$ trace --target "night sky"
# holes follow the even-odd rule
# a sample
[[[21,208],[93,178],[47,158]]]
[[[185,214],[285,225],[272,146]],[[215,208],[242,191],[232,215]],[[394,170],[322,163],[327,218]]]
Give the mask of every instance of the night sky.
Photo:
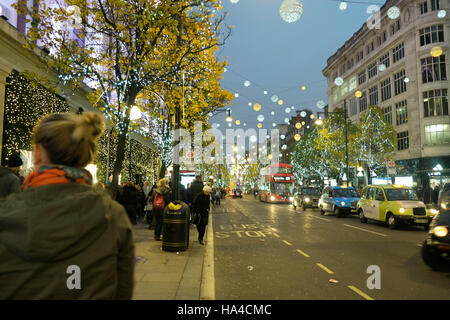
[[[249,129],[257,126],[257,115],[264,115],[263,128],[272,129],[272,123],[284,123],[284,118],[293,116],[296,110],[307,108],[315,112],[320,110],[315,106],[321,100],[327,103],[328,99],[326,94],[327,82],[322,73],[328,58],[336,52],[370,17],[366,9],[372,4],[383,5],[384,1],[355,1],[358,3],[348,2],[347,10],[339,10],[340,1],[330,0],[302,0],[304,12],[300,20],[293,23],[287,23],[280,18],[279,10],[283,0],[240,0],[236,5],[227,0],[223,0],[224,12],[230,13],[224,23],[235,27],[231,36],[223,47],[220,47],[218,53],[221,60],[227,59],[229,64],[221,82],[223,88],[240,95],[232,103],[233,128]],[[218,123],[223,132],[229,127],[225,121],[226,113],[221,113],[211,118],[210,123]],[[272,95],[276,95],[285,102],[281,106],[271,101]],[[254,111],[249,102],[262,104],[262,109],[258,112]],[[285,109],[292,106],[296,108],[287,114]],[[243,86],[246,80],[250,81],[250,87]],[[300,89],[303,85],[307,86],[305,92]],[[237,126],[234,120],[240,120],[241,124]],[[275,115],[271,116],[271,111],[275,111]],[[269,92],[264,96],[264,90]]]

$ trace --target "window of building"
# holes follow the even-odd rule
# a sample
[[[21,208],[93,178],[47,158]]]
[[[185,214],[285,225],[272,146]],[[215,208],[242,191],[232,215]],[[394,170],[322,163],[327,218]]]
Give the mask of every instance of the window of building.
[[[401,19],[397,20],[396,25],[396,32],[400,31],[401,29],[401,20],[399,20]]]
[[[357,85],[357,80],[356,76],[354,76],[350,78],[349,83],[349,91],[352,91],[356,89]]]
[[[404,150],[409,148],[409,142],[408,131],[404,131],[404,132],[397,133],[397,136],[398,150]]]
[[[391,85],[390,78],[387,78],[387,79],[381,82],[381,100],[384,101],[391,98]]]
[[[396,46],[393,50],[393,61],[394,63],[398,61],[404,57],[405,55],[404,48],[404,44],[403,41],[400,45]]]
[[[366,110],[367,108],[367,102],[366,91],[365,91],[361,93],[363,94],[362,95],[359,99],[359,111],[362,112]]]
[[[387,31],[383,31],[382,37],[382,41],[383,43],[387,41]]]
[[[366,47],[366,53],[368,56],[370,52],[370,48],[368,44]]]
[[[405,75],[405,70],[403,70],[395,74],[394,75],[394,81],[395,91],[395,95],[398,95],[406,91],[406,84],[404,80],[406,76]]]
[[[358,74],[358,85],[361,85],[366,82],[366,70],[364,69],[363,71]]]
[[[428,57],[421,60],[422,78],[422,82],[425,83],[437,81],[447,80],[446,73],[445,55],[441,55],[440,57]]]
[[[420,3],[420,10],[421,14],[424,14],[428,12],[428,10],[427,1],[423,1],[425,2]]]
[[[435,11],[440,10],[440,5],[439,0],[431,0],[431,11]]]
[[[377,63],[376,61],[374,62],[368,66],[368,73],[369,79],[377,75]]]
[[[373,106],[378,105],[378,85],[375,85],[369,89],[369,104]]]
[[[392,106],[388,106],[383,109],[383,117],[384,121],[392,125]]]
[[[437,125],[433,125],[425,126],[425,145],[433,145],[446,144],[450,143],[450,125],[448,124],[435,124]]]
[[[390,65],[390,54],[389,52],[379,58],[380,65],[383,64],[388,68]]]
[[[347,64],[347,70],[351,69],[354,65],[354,60],[352,59],[348,61]]]
[[[350,101],[350,116],[356,115],[357,113],[357,102],[356,98],[352,98]]]
[[[442,24],[438,25],[436,25],[424,28],[419,31],[420,42],[420,46],[422,46],[427,45],[431,43],[442,42],[444,41],[444,29]]]
[[[407,100],[405,100],[396,104],[396,124],[399,125],[403,124],[408,122]]]
[[[449,115],[448,104],[448,93],[447,89],[439,89],[423,92],[424,106],[424,117],[431,117],[445,115]]]

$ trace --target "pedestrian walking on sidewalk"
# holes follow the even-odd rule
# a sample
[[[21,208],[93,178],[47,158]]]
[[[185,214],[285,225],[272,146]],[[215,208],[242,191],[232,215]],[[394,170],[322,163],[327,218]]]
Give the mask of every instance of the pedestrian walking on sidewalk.
[[[198,239],[200,244],[204,245],[203,239],[206,230],[206,226],[208,223],[210,204],[210,198],[212,190],[211,186],[206,185],[203,189],[201,193],[198,194],[193,203],[194,217],[198,214],[198,219],[194,220],[194,222],[197,226],[198,234]]]
[[[19,155],[13,154],[8,159],[7,167],[0,167],[0,200],[5,198],[12,193],[16,193],[21,192],[21,180],[19,174],[21,167],[23,163]]]
[[[96,141],[105,128],[105,120],[100,113],[86,112],[80,115],[65,113],[48,115],[40,121],[34,132],[33,139],[34,171],[27,176],[22,186],[23,192],[10,195],[0,207],[0,299],[131,299],[133,291],[135,257],[134,252],[133,229],[124,208],[104,193],[93,189],[91,173],[84,169],[91,162],[96,152]]]
[[[172,198],[171,190],[168,183],[168,179],[164,178],[158,181],[157,188],[153,190],[153,192],[150,198],[150,201],[153,205],[152,215],[155,217],[155,227],[154,240],[161,241],[161,235],[163,227],[163,215],[165,207],[171,202]]]
[[[122,204],[128,214],[129,218],[133,225],[137,224],[137,219],[139,215],[139,202],[140,200],[138,191],[132,182],[126,182],[121,192],[118,196],[117,201]]]

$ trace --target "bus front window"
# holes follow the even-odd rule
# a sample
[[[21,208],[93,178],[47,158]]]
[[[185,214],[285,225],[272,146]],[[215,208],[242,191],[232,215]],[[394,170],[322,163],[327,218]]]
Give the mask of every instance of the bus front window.
[[[280,183],[274,182],[276,183],[271,183],[271,192],[284,197],[287,197],[291,195],[291,189],[290,191],[291,184],[289,183]]]

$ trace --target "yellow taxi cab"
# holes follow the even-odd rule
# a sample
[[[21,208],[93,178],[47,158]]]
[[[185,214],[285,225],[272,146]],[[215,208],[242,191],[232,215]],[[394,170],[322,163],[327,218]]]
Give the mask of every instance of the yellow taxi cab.
[[[416,225],[423,226],[425,230],[428,230],[429,225],[433,217],[437,214],[437,210],[431,209],[427,209],[424,203],[418,200],[417,196],[412,188],[399,185],[369,185],[363,189],[361,197],[357,204],[357,209],[361,222],[365,223],[369,220],[385,222],[390,229],[395,229],[402,225]]]

